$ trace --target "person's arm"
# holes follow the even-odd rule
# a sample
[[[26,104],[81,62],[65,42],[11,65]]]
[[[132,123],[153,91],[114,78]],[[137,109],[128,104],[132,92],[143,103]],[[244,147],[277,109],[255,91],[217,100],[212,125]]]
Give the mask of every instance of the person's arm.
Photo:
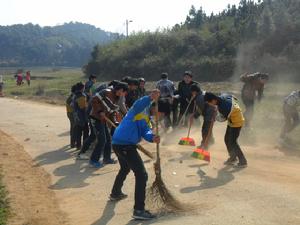
[[[257,91],[258,93],[257,97],[259,102],[260,102],[263,96],[264,86],[265,85],[261,85],[258,89]]]
[[[151,102],[151,100],[150,96],[145,96],[141,98],[136,101],[130,110],[133,110],[135,115],[142,112],[145,108],[149,106]]]
[[[154,136],[156,135],[154,135],[152,130],[150,128],[146,123],[146,121],[144,127],[142,134],[142,136],[145,140],[149,142],[153,142]]]

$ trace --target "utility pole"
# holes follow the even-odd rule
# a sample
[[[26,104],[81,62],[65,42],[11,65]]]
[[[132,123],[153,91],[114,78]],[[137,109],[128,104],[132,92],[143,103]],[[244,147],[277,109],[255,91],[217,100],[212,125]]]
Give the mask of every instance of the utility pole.
[[[128,26],[130,22],[134,22],[131,20],[126,19],[126,37],[128,37]]]

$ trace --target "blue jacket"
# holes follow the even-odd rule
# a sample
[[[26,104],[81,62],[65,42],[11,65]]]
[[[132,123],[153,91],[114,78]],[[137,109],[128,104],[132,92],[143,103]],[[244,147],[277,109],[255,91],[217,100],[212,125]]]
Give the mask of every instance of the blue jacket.
[[[147,142],[152,142],[154,136],[150,127],[149,107],[151,103],[151,100],[149,96],[144,96],[135,102],[126,115],[120,124],[116,129],[112,138],[112,144],[121,145],[134,145],[138,144],[143,137]]]

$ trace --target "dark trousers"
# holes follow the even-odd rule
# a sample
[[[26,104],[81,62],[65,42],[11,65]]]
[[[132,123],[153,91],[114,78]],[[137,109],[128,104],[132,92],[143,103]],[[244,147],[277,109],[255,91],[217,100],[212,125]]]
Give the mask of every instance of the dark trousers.
[[[204,119],[202,127],[202,136],[201,147],[204,147],[202,148],[207,149],[209,145],[214,143],[214,139],[213,137],[212,130],[216,115],[216,111],[215,107],[213,107],[207,104],[205,104],[203,115]]]
[[[231,159],[236,159],[234,158],[238,157],[240,163],[247,163],[247,161],[237,141],[238,138],[240,134],[241,128],[242,127],[233,127],[227,126],[227,128],[225,136],[225,142],[227,149],[228,152]]]
[[[70,144],[71,146],[75,146],[75,141],[76,137],[75,135],[74,122],[73,113],[67,113],[67,116],[70,122]]]
[[[91,119],[93,130],[97,139],[97,143],[95,147],[91,156],[91,160],[95,162],[98,162],[102,154],[103,154],[103,160],[110,160],[111,158],[111,137],[106,123],[93,119]]]
[[[185,115],[184,114],[189,104],[189,100],[181,98],[179,100],[180,104],[179,121],[181,120],[184,115],[186,117],[183,120],[185,126],[189,125],[188,124],[189,119],[188,121],[188,119],[193,112],[194,106],[194,101],[191,103]]]
[[[286,134],[292,131],[298,124],[299,126],[300,121],[298,112],[296,107],[292,107],[287,104],[284,104],[283,107],[284,120],[284,125],[282,129],[280,137],[283,138],[285,138]]]
[[[89,119],[89,124],[90,134],[84,141],[80,152],[79,154],[85,153],[89,148],[92,143],[96,140],[96,136],[94,131],[90,120]]]
[[[244,114],[245,120],[245,125],[247,128],[250,124],[250,123],[252,120],[254,112],[254,101],[255,100],[251,99],[242,98],[242,100],[245,106],[245,110]]]
[[[113,145],[113,149],[118,158],[119,164],[120,164],[120,168],[119,172],[116,177],[112,190],[112,195],[116,195],[120,194],[124,182],[131,169],[135,176],[135,200],[134,209],[139,210],[144,210],[145,204],[145,193],[146,185],[148,177],[144,164],[140,156],[137,151],[137,147],[134,145]]]
[[[164,124],[165,128],[167,128],[171,126],[171,116],[170,118],[171,110],[171,106],[170,99],[168,98],[163,98],[158,101],[158,108],[159,112],[163,113]]]
[[[76,124],[75,122],[74,126],[75,140],[77,149],[80,149],[81,148],[82,140],[81,140],[83,136],[83,141],[88,137],[89,131],[88,123],[83,124],[85,125]]]
[[[172,108],[173,123],[172,121],[173,126],[177,126],[178,118],[178,110],[179,100],[176,98],[174,98],[172,103],[171,110]]]

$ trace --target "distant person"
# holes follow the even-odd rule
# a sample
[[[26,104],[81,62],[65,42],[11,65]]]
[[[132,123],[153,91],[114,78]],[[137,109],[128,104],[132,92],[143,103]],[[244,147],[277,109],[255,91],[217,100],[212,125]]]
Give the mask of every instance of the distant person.
[[[91,75],[90,74],[89,79],[85,84],[85,93],[87,97],[88,102],[89,100],[93,95],[95,91],[96,87],[95,88],[96,79],[97,77],[95,75]]]
[[[188,110],[186,115],[189,114],[191,114],[193,110],[193,106],[191,103],[188,109],[187,108],[191,99],[192,96],[191,91],[191,86],[194,84],[199,84],[191,79],[193,79],[192,71],[185,71],[183,75],[183,80],[179,82],[178,87],[179,101],[180,105],[179,120],[180,121],[183,116],[186,109]],[[186,118],[184,118],[184,125],[187,125],[187,121],[188,122]]]
[[[139,81],[138,80],[134,78],[131,78],[127,80],[128,86],[128,92],[126,96],[126,104],[127,108],[130,108],[139,97],[138,90],[139,85]]]
[[[214,139],[212,133],[213,126],[215,121],[217,110],[217,108],[205,102],[205,92],[201,90],[199,86],[197,84],[193,84],[191,87],[192,96],[194,99],[194,104],[196,104],[196,109],[194,114],[194,118],[198,118],[201,114],[203,116],[202,133],[202,138],[201,143],[199,147],[204,149],[208,149],[209,145],[213,144],[214,143]]]
[[[72,100],[74,96],[76,90],[76,86],[74,84],[71,88],[71,92],[69,96],[66,101],[66,106],[67,116],[70,122],[70,147],[73,148],[77,145],[74,144],[76,144],[75,140],[76,140],[75,134],[74,123],[74,118],[73,114],[74,110],[72,104]]]
[[[75,93],[72,100],[73,113],[74,121],[74,127],[75,137],[76,147],[79,151],[81,148],[82,140],[82,136],[84,141],[88,136],[89,133],[87,111],[87,98],[85,94],[84,93],[84,83],[80,82],[76,84]]]
[[[244,113],[245,117],[245,127],[249,127],[253,117],[255,99],[256,99],[260,102],[263,96],[264,86],[267,82],[269,79],[269,75],[264,73],[256,72],[258,73],[250,74],[244,74],[240,76],[240,80],[245,83],[244,84],[241,93],[242,100],[244,104],[246,109]]]
[[[139,77],[141,78],[138,78],[139,83],[138,92],[138,98],[140,98],[146,95],[146,91],[145,87],[146,81],[143,77]]]
[[[159,112],[163,114],[164,120],[164,125],[167,130],[172,124],[171,119],[171,115],[173,100],[174,95],[175,87],[174,83],[168,79],[168,73],[165,73],[165,72],[161,74],[161,79],[156,83],[156,87],[160,92],[160,97],[158,103]]]
[[[17,80],[16,81],[18,86],[21,86],[23,83],[23,73],[22,72],[18,72],[17,76]]]
[[[4,88],[4,84],[3,75],[0,75],[0,97],[4,97],[3,88]]]
[[[30,86],[31,78],[31,72],[29,71],[26,72],[26,77],[25,78],[28,86]]]
[[[115,112],[119,110],[119,108],[117,104],[120,97],[125,95],[126,91],[127,91],[128,87],[126,83],[120,83],[112,89],[106,89],[97,93],[92,98],[92,109],[90,115],[91,122],[93,127],[93,131],[95,132],[97,138],[97,142],[90,159],[90,166],[97,168],[101,168],[105,164],[114,164],[115,160],[111,159],[111,136],[109,130],[108,123],[106,117],[115,123],[116,123]],[[103,164],[99,161],[102,154],[103,154]]]
[[[150,114],[154,114],[154,110],[151,106],[151,101],[157,101],[159,97],[159,90],[155,90],[151,92],[150,96],[145,96],[136,101],[120,124],[117,128],[112,138],[113,149],[119,160],[120,169],[115,179],[113,187],[109,198],[112,201],[118,201],[126,198],[128,196],[122,192],[123,184],[131,169],[135,176],[135,192],[133,218],[140,220],[149,220],[155,218],[155,215],[144,209],[145,208],[146,185],[148,178],[148,176],[142,159],[137,150],[137,145],[143,137],[148,142],[160,143],[160,138],[154,135],[149,125],[150,118]]]
[[[239,168],[243,168],[247,167],[247,161],[237,141],[241,130],[244,123],[244,119],[243,114],[238,104],[237,100],[234,96],[226,94],[219,96],[214,95],[213,93],[207,92],[204,98],[207,103],[213,106],[217,106],[218,111],[219,113],[216,118],[219,121],[228,121],[227,127],[224,140],[229,154],[229,158],[223,163],[226,165],[232,165],[236,162],[238,157],[239,162],[235,167]]]
[[[298,110],[297,108],[300,106],[300,90],[297,90],[292,92],[284,99],[283,108],[283,113],[285,121],[281,133],[280,138],[280,142],[283,143],[287,140],[287,134],[294,130],[299,124],[300,122]]]

